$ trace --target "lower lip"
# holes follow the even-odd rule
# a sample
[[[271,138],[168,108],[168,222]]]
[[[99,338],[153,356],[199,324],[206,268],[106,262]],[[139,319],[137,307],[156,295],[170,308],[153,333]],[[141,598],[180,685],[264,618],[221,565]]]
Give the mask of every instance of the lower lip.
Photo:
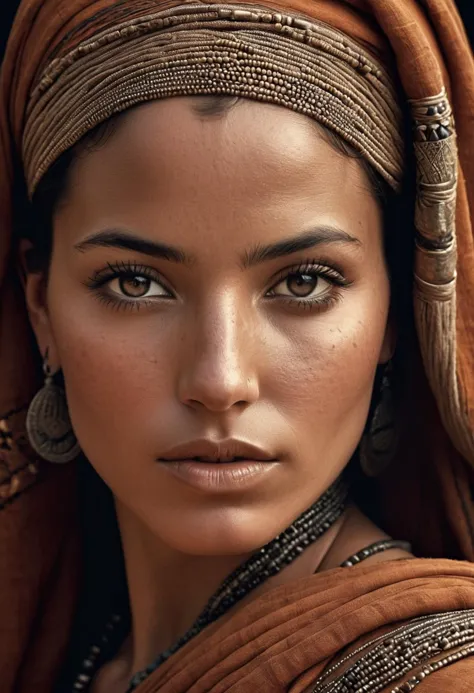
[[[173,462],[160,461],[161,465],[177,478],[195,488],[209,492],[220,492],[237,491],[249,488],[261,483],[266,476],[279,465],[277,461],[264,462],[250,459],[240,460],[236,462],[220,463],[199,462],[191,459],[186,459]]]

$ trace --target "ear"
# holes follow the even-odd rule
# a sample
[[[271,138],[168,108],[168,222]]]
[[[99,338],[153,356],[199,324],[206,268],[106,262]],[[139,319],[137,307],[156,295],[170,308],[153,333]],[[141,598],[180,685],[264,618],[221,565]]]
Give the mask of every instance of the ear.
[[[53,335],[47,304],[47,276],[45,270],[37,267],[33,261],[33,247],[30,241],[21,240],[19,250],[19,274],[25,293],[26,304],[30,322],[36,337],[39,350],[43,357],[48,353],[48,363],[54,373],[60,366],[55,341]]]
[[[390,311],[387,321],[386,327],[379,358],[379,365],[386,364],[393,358],[395,352],[397,340],[397,330],[392,311]]]

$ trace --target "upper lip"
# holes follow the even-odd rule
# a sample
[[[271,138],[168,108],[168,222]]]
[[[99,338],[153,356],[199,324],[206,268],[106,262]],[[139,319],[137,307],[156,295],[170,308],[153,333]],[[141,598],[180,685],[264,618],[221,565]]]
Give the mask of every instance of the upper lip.
[[[230,461],[236,458],[257,460],[260,461],[275,461],[276,457],[263,448],[259,446],[237,439],[228,439],[217,441],[206,439],[200,439],[183,443],[176,446],[167,451],[164,455],[160,457],[160,461],[175,461],[187,459],[198,458],[203,461],[214,462],[219,462]]]

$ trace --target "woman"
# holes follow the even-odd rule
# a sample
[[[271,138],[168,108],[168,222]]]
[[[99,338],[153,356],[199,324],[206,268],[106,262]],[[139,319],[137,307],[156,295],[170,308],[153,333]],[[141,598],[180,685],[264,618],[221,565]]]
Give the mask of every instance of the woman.
[[[161,3],[154,0],[24,0],[15,19],[2,70],[2,131],[1,534],[2,691],[293,691],[469,691],[474,671],[473,481],[472,292],[474,277],[469,201],[472,193],[471,131],[474,91],[472,57],[459,19],[450,0],[271,2],[271,6]]]

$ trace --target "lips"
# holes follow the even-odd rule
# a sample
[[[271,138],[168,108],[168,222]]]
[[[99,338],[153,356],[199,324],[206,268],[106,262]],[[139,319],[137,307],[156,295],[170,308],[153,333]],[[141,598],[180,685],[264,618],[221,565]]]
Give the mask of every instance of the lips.
[[[181,461],[184,459],[189,459],[193,461],[204,463],[220,463],[224,464],[241,462],[250,459],[254,459],[256,458],[242,457],[237,457],[239,456],[228,458],[221,457],[201,456],[198,456],[190,458],[179,458],[176,460],[163,460],[166,461]]]
[[[215,441],[208,439],[198,439],[200,440],[189,441],[176,446],[167,451],[164,455],[157,459],[161,462],[177,462],[185,460],[198,462],[215,464],[236,463],[251,460],[262,462],[276,462],[276,456],[269,451],[258,445],[253,444],[246,441],[235,439],[227,439],[219,441]]]

